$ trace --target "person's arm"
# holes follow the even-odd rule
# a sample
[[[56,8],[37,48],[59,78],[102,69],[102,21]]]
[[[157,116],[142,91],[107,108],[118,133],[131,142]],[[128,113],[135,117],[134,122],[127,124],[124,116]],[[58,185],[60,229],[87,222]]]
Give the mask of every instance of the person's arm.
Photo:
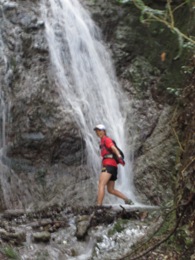
[[[119,158],[121,158],[120,152],[119,152],[117,148],[116,148],[114,145],[110,147],[114,154]]]
[[[113,146],[110,147],[114,154],[117,156],[118,160],[119,163],[124,166],[125,165],[125,161],[123,159],[120,153],[117,148],[113,145]]]

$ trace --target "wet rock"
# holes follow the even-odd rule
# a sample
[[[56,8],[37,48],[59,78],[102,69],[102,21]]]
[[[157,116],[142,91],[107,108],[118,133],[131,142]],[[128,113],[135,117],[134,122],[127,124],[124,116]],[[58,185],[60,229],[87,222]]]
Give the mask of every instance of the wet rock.
[[[40,132],[36,132],[38,133],[24,133],[22,136],[22,137],[25,141],[25,139],[28,141],[39,141],[43,139],[44,139],[44,135]]]
[[[43,220],[31,223],[31,227],[34,229],[41,228],[39,227],[44,227],[52,224],[53,221],[49,219],[43,219]]]
[[[67,226],[67,221],[65,220],[61,220],[53,219],[55,220],[48,219],[44,219],[36,222],[31,223],[31,227],[35,230],[40,229],[38,230],[47,231],[51,233],[55,232],[60,228]]]
[[[3,212],[2,217],[6,219],[10,220],[14,218],[16,218],[25,214],[26,213],[25,210],[7,210]]]
[[[12,9],[17,9],[18,5],[18,4],[14,2],[10,2],[8,1],[4,3],[3,6],[3,11],[14,10]]]
[[[90,228],[90,221],[91,223],[92,214],[91,216],[87,215],[81,215],[83,216],[78,216],[76,222],[76,228],[77,226],[76,233],[76,237],[79,239],[84,239],[84,238],[87,233],[89,226]]]
[[[48,232],[44,231],[42,232],[37,232],[32,235],[34,242],[38,242],[36,243],[43,242],[49,242],[51,237],[51,234]]]
[[[1,229],[0,230],[0,238],[4,237],[3,242],[6,244],[12,244],[15,251],[19,251],[21,257],[27,255],[33,259],[36,254],[40,251],[44,257],[45,255],[46,259],[52,258],[53,251],[55,251],[57,259],[64,259],[64,254],[66,254],[67,258],[73,256],[78,258],[82,255],[83,259],[88,259],[88,256],[92,254],[92,248],[88,248],[89,244],[88,238],[94,238],[97,242],[99,248],[101,248],[103,254],[106,247],[110,244],[112,248],[114,240],[117,244],[124,239],[127,243],[130,237],[138,236],[132,229],[139,231],[144,222],[139,222],[137,228],[137,224],[133,224],[132,218],[139,219],[135,216],[140,214],[135,212],[134,208],[132,212],[127,212],[124,207],[119,207],[117,208],[109,206],[97,208],[95,207],[87,207],[67,208],[64,212],[63,207],[55,207],[37,211],[34,211],[26,215],[27,221],[25,225],[18,223],[17,219],[21,219],[21,216],[16,217],[16,221],[11,220],[9,221],[0,222]],[[11,227],[17,225],[17,229],[23,230],[26,235],[26,243],[21,247],[17,246],[23,243],[18,244],[14,235],[12,234],[19,233],[15,228]],[[45,247],[45,243],[51,242],[47,247],[48,251],[46,255],[44,253]],[[44,218],[46,213],[53,216],[52,220],[49,218]],[[75,235],[75,222],[72,220],[76,218],[76,225],[77,229]],[[126,231],[126,223],[131,225]],[[34,232],[34,228],[43,231]],[[58,216],[52,213],[58,211]],[[108,237],[107,231],[110,233]],[[38,245],[34,245],[37,243],[41,243]],[[123,246],[121,243],[119,247]],[[58,218],[63,215],[64,217]],[[53,231],[52,235],[49,234]],[[101,257],[97,259],[102,259]]]
[[[26,243],[26,235],[24,231],[19,231],[13,230],[13,232],[7,232],[6,230],[2,229],[0,229],[0,236],[3,241],[14,243],[16,245],[20,245],[24,243],[25,241]]]
[[[154,205],[161,205],[162,202],[167,200],[171,198],[173,194],[170,183],[170,169],[174,167],[175,162],[176,158],[175,150],[177,146],[175,138],[172,135],[172,130],[169,121],[169,116],[172,112],[172,108],[167,105],[162,111],[158,119],[157,123],[152,132],[150,136],[148,136],[143,144],[142,143],[141,153],[135,161],[134,170],[135,177],[134,178],[134,182],[138,191],[142,191],[147,197]],[[143,183],[145,184],[143,189]]]
[[[1,251],[0,253],[0,259],[3,260],[7,260],[7,258]]]
[[[137,91],[138,92],[140,97],[142,96],[142,97],[146,96],[147,92],[146,91],[152,84],[156,79],[156,77],[160,75],[160,71],[156,68],[151,65],[145,58],[141,56],[137,56],[136,58],[131,61],[131,65],[125,70],[123,74],[123,78],[128,78],[133,85],[133,86]]]

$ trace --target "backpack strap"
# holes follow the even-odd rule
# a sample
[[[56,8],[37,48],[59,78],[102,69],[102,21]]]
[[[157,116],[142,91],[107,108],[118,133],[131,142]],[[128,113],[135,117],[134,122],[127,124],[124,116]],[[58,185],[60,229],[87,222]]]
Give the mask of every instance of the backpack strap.
[[[109,158],[114,159],[118,164],[117,157],[113,152],[112,149],[107,148],[105,144],[105,143],[104,141],[104,145],[105,149],[110,153],[108,154],[107,154],[102,158],[105,159]],[[114,140],[112,139],[111,139],[115,147],[118,149]]]
[[[104,156],[103,159],[112,158],[114,158],[114,155],[112,154],[108,154]]]

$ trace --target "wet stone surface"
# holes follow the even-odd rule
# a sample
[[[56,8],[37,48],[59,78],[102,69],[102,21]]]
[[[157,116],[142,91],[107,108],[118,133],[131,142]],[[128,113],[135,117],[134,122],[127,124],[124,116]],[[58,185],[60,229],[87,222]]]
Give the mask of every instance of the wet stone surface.
[[[41,256],[45,259],[57,260],[58,259],[84,259],[105,259],[108,252],[114,256],[122,254],[122,251],[117,252],[117,248],[124,244],[129,244],[128,249],[140,238],[144,235],[146,231],[149,227],[152,216],[145,209],[125,209],[122,205],[116,209],[110,206],[106,207],[70,208],[65,205],[45,209],[37,212],[33,211],[18,211],[11,210],[3,212],[0,217],[0,252],[4,252],[2,256],[6,258],[6,253],[5,248],[9,247],[22,259],[26,259],[30,260],[37,259]],[[145,218],[142,217],[145,213]]]

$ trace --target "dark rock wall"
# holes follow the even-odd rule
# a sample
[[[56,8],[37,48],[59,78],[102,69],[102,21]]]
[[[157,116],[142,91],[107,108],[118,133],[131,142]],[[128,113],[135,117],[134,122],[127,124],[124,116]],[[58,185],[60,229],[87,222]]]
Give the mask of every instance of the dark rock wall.
[[[22,1],[8,2],[2,1],[0,4],[0,30],[2,38],[1,41],[1,61],[0,66],[1,90],[7,105],[6,132],[6,150],[3,155],[1,169],[1,184],[0,190],[2,201],[0,208],[13,207],[32,207],[34,203],[43,205],[46,203],[72,203],[73,200],[78,202],[79,206],[83,200],[86,204],[94,202],[95,187],[93,194],[89,197],[86,192],[91,190],[91,182],[90,177],[93,177],[93,173],[88,170],[86,165],[85,150],[85,144],[77,125],[73,118],[71,107],[64,106],[59,92],[50,72],[50,59],[45,34],[44,22],[41,19],[39,1]],[[82,183],[85,178],[85,185]]]
[[[12,7],[10,3],[9,9],[4,3],[3,8],[2,27],[2,33],[6,51],[7,66],[4,78],[5,79],[4,90],[8,101],[10,101],[10,114],[8,132],[8,156],[14,158],[19,158],[28,159],[37,163],[41,161],[49,163],[58,160],[63,152],[65,157],[68,153],[73,154],[79,150],[78,146],[81,142],[76,124],[72,119],[71,111],[65,110],[62,106],[58,91],[53,81],[49,77],[50,66],[48,49],[44,34],[44,22],[40,20],[39,7],[37,4],[26,1],[25,4],[19,2]],[[72,140],[78,140],[78,143],[72,145]],[[65,145],[67,139],[70,145]],[[73,162],[77,156],[74,156]]]
[[[182,86],[185,79],[185,76],[181,68],[187,62],[188,52],[183,51],[182,56],[176,60],[179,50],[179,44],[177,36],[160,23],[142,24],[140,21],[140,12],[130,0],[128,4],[118,4],[116,0],[103,1],[103,0],[96,1],[90,0],[82,0],[91,13],[93,18],[101,28],[103,33],[103,37],[108,44],[112,51],[113,58],[115,65],[117,74],[120,76],[138,55],[144,58],[154,67],[152,74],[156,74],[155,67],[159,70],[161,75],[159,84],[162,88],[162,92],[165,88]],[[194,35],[194,15],[191,9],[186,5],[174,12],[175,19],[175,26],[177,26],[187,35]],[[165,8],[165,1],[148,1],[149,7],[154,8],[161,9]],[[172,1],[172,8],[177,7],[180,1]],[[165,54],[165,58],[163,61],[161,54]],[[156,94],[156,98],[159,98]]]
[[[186,79],[182,66],[186,64],[190,55],[187,51],[183,50],[180,58],[176,58],[179,52],[179,45],[178,38],[168,29],[158,23],[148,24],[142,24],[140,21],[140,11],[130,2],[123,5],[118,4],[116,0],[105,1],[101,0],[97,1],[83,0],[84,5],[90,10],[93,18],[102,29],[104,39],[110,48],[118,77],[129,99],[130,103],[128,110],[128,128],[131,139],[131,144],[130,149],[134,150],[134,182],[139,194],[145,195],[145,199],[155,204],[161,204],[162,202],[172,198],[172,183],[175,170],[175,164],[179,149],[172,123],[174,112],[174,104],[176,100],[178,92],[175,90],[175,95],[170,94],[170,89],[181,91]],[[176,26],[180,26],[183,32],[192,33],[193,27],[191,23],[192,19],[192,14],[186,5],[174,13],[176,18]],[[152,8],[164,8],[165,1],[155,1],[149,3]],[[178,1],[173,1],[173,5],[177,5]]]

